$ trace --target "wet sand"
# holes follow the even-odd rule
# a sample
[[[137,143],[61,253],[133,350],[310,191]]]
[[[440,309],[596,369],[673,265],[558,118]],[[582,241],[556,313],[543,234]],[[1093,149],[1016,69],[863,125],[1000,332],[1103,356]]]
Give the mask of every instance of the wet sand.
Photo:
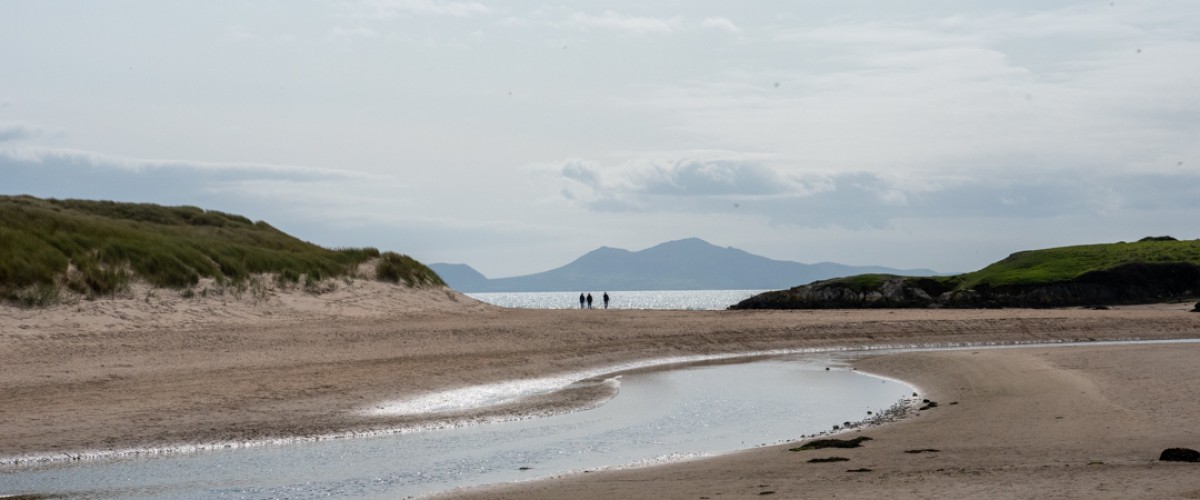
[[[181,299],[177,292],[139,290],[132,299],[89,301],[43,310],[0,309],[0,461],[71,457],[90,451],[141,449],[381,430],[432,423],[428,416],[369,416],[360,410],[398,398],[471,385],[570,372],[665,357],[791,349],[968,343],[1200,337],[1200,314],[1189,313],[1190,303],[1092,310],[731,311],[501,310],[442,289],[416,291],[361,281],[320,296],[282,290],[257,299],[224,296]],[[972,496],[1122,498],[1166,489],[1182,498],[1200,498],[1200,466],[1153,462],[1163,447],[1200,447],[1196,431],[1182,420],[1198,414],[1196,345],[1000,350],[886,355],[860,361],[859,368],[915,383],[944,405],[904,422],[865,432],[875,438],[863,448],[843,451],[849,462],[808,465],[806,455],[772,447],[714,459],[632,471],[595,473],[453,496],[698,498],[758,495],[767,490],[788,498],[809,490],[822,496]],[[564,392],[505,407],[443,415],[432,420],[453,420],[571,408],[596,395]],[[1004,492],[1024,482],[1041,485],[1046,495]],[[937,453],[905,454],[909,447],[942,449]],[[872,468],[875,472],[846,473],[854,468]]]
[[[626,498],[687,499],[747,498],[770,494],[774,498],[1023,498],[1131,499],[1200,498],[1200,464],[1157,462],[1161,450],[1174,447],[1200,448],[1200,430],[1195,417],[1200,409],[1200,343],[1166,345],[1097,346],[909,353],[872,357],[857,363],[857,368],[916,382],[926,397],[940,404],[897,423],[846,433],[839,437],[870,436],[860,448],[787,451],[798,444],[769,447],[708,459],[640,469],[584,473],[551,480],[452,492],[443,496],[452,498],[575,499]],[[848,461],[808,463],[813,458],[843,457]]]

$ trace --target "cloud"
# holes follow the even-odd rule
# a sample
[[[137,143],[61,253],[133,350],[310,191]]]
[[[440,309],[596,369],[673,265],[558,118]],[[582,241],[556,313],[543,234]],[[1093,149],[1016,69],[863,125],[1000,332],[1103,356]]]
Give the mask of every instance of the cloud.
[[[982,40],[972,33],[962,34],[950,31],[939,25],[868,22],[825,25],[809,29],[785,31],[776,35],[777,41],[794,42],[802,42],[841,46],[886,47],[893,50],[900,48],[906,49],[936,47],[950,45],[977,44]]]
[[[302,166],[254,163],[208,162],[184,160],[163,160],[134,158],[91,151],[59,148],[27,147],[9,147],[0,150],[0,159],[5,165],[16,166],[43,165],[47,168],[56,168],[69,165],[95,168],[105,170],[121,170],[133,172],[162,171],[169,170],[177,172],[192,171],[205,175],[248,178],[259,176],[268,176],[318,180],[345,178],[371,178],[369,174],[344,170]]]
[[[627,16],[608,10],[599,16],[583,13],[575,13],[567,20],[567,25],[579,29],[605,29],[623,32],[636,35],[658,35],[671,34],[681,27],[682,21],[678,18],[667,19],[651,17],[639,17]]]
[[[4,122],[0,122],[0,143],[16,141],[32,138],[42,134],[43,130],[39,127],[22,123]]]
[[[216,163],[173,160],[153,160],[130,158],[85,151],[55,149],[0,147],[0,188],[6,194],[28,194],[44,197],[99,199],[158,203],[170,205],[189,204],[241,213],[274,214],[273,218],[298,218],[303,220],[360,219],[373,212],[392,213],[403,207],[402,199],[395,195],[408,187],[395,178],[341,170],[299,166],[242,163]]]
[[[732,33],[740,33],[741,29],[729,19],[721,17],[708,17],[702,21],[702,27],[726,31]]]
[[[640,87],[641,94],[621,98],[629,110],[650,110],[664,129],[687,139],[744,151],[769,151],[787,159],[790,166],[828,174],[838,171],[866,171],[893,174],[936,171],[941,178],[989,169],[1035,175],[1085,168],[1111,175],[1130,169],[1172,170],[1177,161],[1198,162],[1197,120],[1200,104],[1193,89],[1200,85],[1200,66],[1177,63],[1200,58],[1200,43],[1194,36],[1193,12],[1165,24],[1151,7],[1109,13],[1107,5],[1028,14],[961,15],[941,18],[897,17],[889,21],[848,21],[776,34],[772,41],[746,40],[750,46],[787,53],[797,64],[773,67],[754,67]]]
[[[231,25],[226,27],[223,36],[224,40],[232,42],[239,42],[257,39],[257,35],[244,25]]]
[[[349,8],[355,17],[363,17],[375,19],[389,19],[405,13],[411,14],[467,17],[492,14],[492,10],[484,4],[477,2],[444,2],[433,0],[364,0],[341,4]]]
[[[334,27],[329,33],[329,38],[337,40],[350,40],[358,38],[374,38],[378,37],[378,33],[374,30],[365,26],[359,26],[347,27],[338,25]]]
[[[599,167],[578,161],[569,163],[563,169],[563,176],[596,191],[619,189],[629,193],[656,196],[756,196],[777,194],[788,190],[787,185],[791,183],[775,171],[758,164],[736,160],[714,159],[684,159],[669,163],[644,163],[631,168],[626,167],[621,175],[604,175]]]
[[[885,228],[900,219],[956,219],[970,217],[1013,219],[1038,219],[1112,213],[1129,209],[1150,212],[1200,208],[1200,172],[1107,174],[1080,169],[1071,175],[1024,177],[1000,174],[969,177],[930,177],[916,178],[863,171],[800,175],[756,160],[731,158],[684,158],[673,161],[632,160],[621,164],[605,165],[579,160],[564,162],[561,172],[562,200],[590,211],[692,215],[737,214],[767,219],[771,224],[801,227]]]

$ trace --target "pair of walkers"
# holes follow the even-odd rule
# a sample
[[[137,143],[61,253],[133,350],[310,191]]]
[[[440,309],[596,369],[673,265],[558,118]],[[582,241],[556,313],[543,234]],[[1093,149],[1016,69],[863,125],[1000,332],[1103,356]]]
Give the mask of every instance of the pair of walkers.
[[[593,309],[593,298],[590,292],[586,294],[581,293],[579,297],[580,305],[581,309]],[[606,291],[604,292],[602,297],[604,309],[608,309],[610,298]]]

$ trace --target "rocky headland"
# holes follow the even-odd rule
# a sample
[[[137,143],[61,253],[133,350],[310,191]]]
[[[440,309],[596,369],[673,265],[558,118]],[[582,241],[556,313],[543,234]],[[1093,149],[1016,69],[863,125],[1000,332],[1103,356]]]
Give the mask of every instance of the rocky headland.
[[[1080,247],[1018,253],[975,273],[938,277],[911,277],[888,275],[865,275],[821,281],[784,290],[765,292],[733,305],[731,309],[960,308],[989,308],[1012,307],[1041,308],[1156,303],[1194,299],[1200,292],[1200,265],[1188,255],[1179,255],[1180,251],[1190,253],[1197,249],[1197,241],[1154,241],[1091,246],[1081,253]],[[1079,264],[1098,254],[1118,260],[1081,269]],[[1133,260],[1124,256],[1129,255],[1147,260]]]

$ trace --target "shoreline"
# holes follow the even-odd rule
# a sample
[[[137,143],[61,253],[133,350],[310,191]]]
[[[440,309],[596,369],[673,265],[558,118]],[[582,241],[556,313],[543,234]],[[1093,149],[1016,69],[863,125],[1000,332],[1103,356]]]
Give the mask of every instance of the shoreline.
[[[321,296],[282,291],[262,301],[238,301],[225,297],[189,299],[146,294],[146,299],[101,300],[42,310],[0,307],[0,392],[7,404],[0,407],[0,457],[62,456],[80,449],[113,453],[191,443],[276,442],[298,436],[348,435],[427,424],[430,420],[409,415],[363,416],[354,411],[386,402],[504,381],[540,378],[666,358],[743,356],[747,353],[941,345],[1017,344],[1125,339],[1162,340],[1200,337],[1200,316],[1183,303],[1091,309],[747,311],[526,310],[494,308],[446,289],[414,289],[358,281]],[[501,415],[519,418],[576,408],[596,392],[576,391],[488,409],[443,415],[447,421],[481,421]],[[921,386],[918,380],[899,377],[904,382]]]
[[[1009,349],[893,353],[867,357],[854,363],[861,370],[907,381],[938,406],[880,426],[842,431],[836,435],[871,437],[861,448],[794,451],[795,443],[770,445],[712,457],[634,468],[593,470],[536,480],[450,490],[427,498],[490,499],[714,498],[777,495],[786,498],[989,498],[1036,498],[1123,499],[1200,498],[1200,464],[1160,462],[1157,455],[1166,447],[1200,447],[1200,434],[1191,417],[1200,407],[1200,387],[1164,388],[1161,382],[1145,376],[1147,372],[1187,377],[1200,382],[1200,374],[1192,361],[1200,354],[1200,342],[1132,345],[1020,346]],[[812,458],[845,457],[842,463],[815,464]]]
[[[659,358],[599,368],[591,371],[554,375],[549,377],[566,382],[556,388],[514,396],[497,403],[460,407],[453,410],[473,414],[487,413],[490,409],[512,404],[521,407],[537,406],[537,398],[552,398],[571,390],[572,386],[594,380],[604,382],[631,372],[667,371],[691,366],[730,362],[735,363],[751,362],[755,360],[818,354],[851,354],[855,359],[848,361],[848,367],[867,356],[884,356],[905,353],[924,353],[956,351],[974,349],[998,349],[1144,346],[1200,343],[1200,338],[1149,340],[1135,339],[990,342],[924,345],[873,345],[747,352],[685,357]],[[436,416],[443,411],[423,412],[397,412],[403,415],[411,415],[421,418],[423,423],[405,427],[377,429],[351,429],[337,433],[314,435],[295,435],[263,440],[177,443],[155,448],[74,450],[44,455],[18,456],[0,456],[0,470],[18,470],[22,468],[67,463],[199,453],[235,449],[277,446],[333,440],[357,439],[485,425],[588,410],[606,403],[615,393],[589,402],[572,401],[580,406],[535,413],[497,413],[490,417],[456,420],[446,420]],[[796,442],[818,437],[835,436],[900,421],[912,414],[878,423],[866,423],[874,418],[866,418],[834,431],[824,431],[790,440]],[[918,393],[925,394],[924,390],[913,382],[879,373],[864,371],[864,374],[914,387]],[[445,393],[431,393],[412,399],[441,399]],[[470,386],[446,391],[450,393],[478,388]],[[624,470],[631,467],[617,465],[608,470]],[[736,453],[762,447],[762,446],[727,453]],[[371,414],[371,410],[359,409],[361,413]],[[895,404],[903,404],[906,400],[902,399]],[[397,413],[385,411],[381,414]]]
[[[532,414],[506,413],[489,418],[464,420],[442,420],[437,417],[438,412],[397,412],[404,415],[414,415],[425,419],[427,423],[401,428],[348,430],[337,434],[300,435],[257,441],[244,441],[179,443],[158,448],[143,448],[116,450],[77,450],[45,455],[17,456],[0,456],[0,470],[16,470],[26,467],[76,462],[98,461],[115,459],[199,453],[232,449],[250,448],[344,439],[355,439],[484,425],[588,410],[607,403],[616,393],[588,402],[575,400],[580,406]],[[863,346],[764,351],[685,357],[657,358],[551,377],[568,382],[554,389],[516,396],[498,403],[456,408],[460,412],[478,413],[508,403],[523,406],[537,405],[537,398],[551,398],[571,390],[573,386],[591,381],[604,382],[630,373],[666,371],[695,366],[724,363],[743,363],[763,359],[781,358],[803,355],[838,354],[865,355],[876,352],[883,354],[892,351],[1015,347],[1023,344],[980,344],[976,345],[934,346]],[[906,385],[911,383],[878,374],[863,372],[872,377],[894,381]],[[444,393],[432,393],[414,399],[441,399]],[[854,423],[854,429],[873,419],[866,418]],[[1057,343],[1063,345],[1079,343],[1076,341],[1064,341]],[[815,435],[832,435],[837,433],[825,431]],[[448,391],[472,390],[474,386]],[[1163,342],[1188,342],[1188,340],[1168,340]],[[1136,340],[1121,340],[1115,342],[1141,342]],[[359,410],[368,414],[373,412]]]

